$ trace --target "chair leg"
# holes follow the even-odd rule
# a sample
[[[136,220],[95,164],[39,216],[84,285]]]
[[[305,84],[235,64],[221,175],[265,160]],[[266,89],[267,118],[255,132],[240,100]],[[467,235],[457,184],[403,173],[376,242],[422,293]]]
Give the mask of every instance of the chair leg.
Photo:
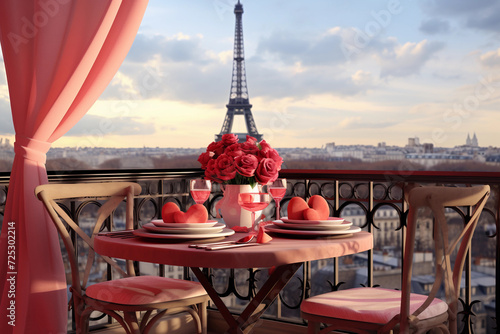
[[[140,321],[140,326],[139,326],[141,333],[144,333],[145,327],[146,327],[150,317],[152,313],[152,310],[147,310],[149,311],[144,312]]]
[[[85,304],[83,300],[78,295],[73,292],[72,298],[73,302],[73,309],[75,318],[76,334],[87,334],[89,329],[88,318],[90,314],[89,312],[85,312]]]
[[[201,334],[207,334],[207,313],[208,301],[201,303],[198,306],[198,312],[201,324]]]
[[[89,332],[89,323],[88,318],[86,318],[75,316],[75,320],[76,334],[88,334]]]
[[[320,325],[320,323],[318,322],[309,321],[308,324],[307,330],[307,334],[315,334],[319,333]]]
[[[131,333],[136,334],[140,334],[140,328],[138,322],[137,316],[135,312],[124,312],[124,316],[123,317],[129,328]]]

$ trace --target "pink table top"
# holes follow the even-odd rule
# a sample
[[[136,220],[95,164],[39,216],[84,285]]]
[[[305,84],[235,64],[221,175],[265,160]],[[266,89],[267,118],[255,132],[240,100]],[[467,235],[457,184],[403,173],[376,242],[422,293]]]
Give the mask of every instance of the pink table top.
[[[362,231],[345,238],[286,238],[272,234],[273,240],[268,243],[254,246],[212,251],[187,247],[194,241],[184,241],[180,242],[143,238],[139,237],[123,239],[106,236],[96,236],[94,243],[95,252],[112,257],[153,263],[191,267],[216,268],[263,268],[281,265],[343,256],[366,251],[373,247],[373,238],[371,233]],[[236,233],[225,240],[236,240],[246,235],[242,233]]]

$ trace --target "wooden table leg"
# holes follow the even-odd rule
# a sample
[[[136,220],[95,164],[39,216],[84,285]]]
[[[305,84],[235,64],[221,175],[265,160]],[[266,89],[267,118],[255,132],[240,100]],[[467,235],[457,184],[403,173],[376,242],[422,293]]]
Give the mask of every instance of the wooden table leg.
[[[234,318],[213,287],[199,268],[193,266],[191,269],[205,289],[223,317],[229,325],[228,333],[234,334],[249,333],[257,321],[300,267],[303,263],[295,263],[293,264],[288,264],[277,267],[274,271],[237,319]]]
[[[250,302],[237,320],[239,327],[243,329],[245,333],[249,333],[260,317],[274,300],[300,267],[301,267],[302,263],[295,263],[293,264],[288,264],[277,267],[261,288]]]
[[[234,332],[239,334],[243,333],[239,328],[238,324],[236,320],[230,312],[224,303],[207,278],[198,267],[191,267],[191,269],[195,275],[202,286],[203,286],[220,313],[228,324],[230,329],[238,329]]]

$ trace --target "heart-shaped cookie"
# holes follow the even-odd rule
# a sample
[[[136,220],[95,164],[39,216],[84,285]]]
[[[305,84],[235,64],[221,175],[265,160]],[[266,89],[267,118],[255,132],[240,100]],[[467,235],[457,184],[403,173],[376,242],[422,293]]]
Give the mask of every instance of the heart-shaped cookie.
[[[174,213],[179,212],[180,210],[176,203],[170,202],[168,202],[163,205],[162,210],[162,218],[165,223],[174,223]]]
[[[304,219],[309,220],[324,220],[328,219],[330,211],[327,201],[319,195],[313,195],[308,201],[309,210],[304,211]]]
[[[329,208],[328,204],[324,198],[318,195],[313,195],[306,204],[305,200],[299,197],[293,197],[290,201],[287,207],[288,219],[297,220],[324,220],[328,219],[329,215]]]
[[[185,213],[181,211],[176,212],[172,215],[175,223],[205,223],[208,218],[208,214],[207,210],[204,205],[200,204],[195,204],[188,209]]]
[[[304,220],[303,213],[306,210],[310,208],[304,199],[300,197],[293,197],[289,202],[287,208],[288,219],[297,220]]]

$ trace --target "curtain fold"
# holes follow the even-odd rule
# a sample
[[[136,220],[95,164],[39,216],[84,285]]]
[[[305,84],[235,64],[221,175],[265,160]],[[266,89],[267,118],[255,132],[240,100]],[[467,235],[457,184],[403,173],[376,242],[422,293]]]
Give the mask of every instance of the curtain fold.
[[[52,143],[74,126],[88,110],[112,79],[130,48],[139,27],[147,5],[147,0],[5,0],[0,3],[0,39],[7,77],[15,132],[15,156],[12,168],[0,238],[0,333],[67,333],[67,301],[65,272],[57,232],[41,204],[34,195],[34,189],[37,185],[47,183],[45,164],[46,154]]]

